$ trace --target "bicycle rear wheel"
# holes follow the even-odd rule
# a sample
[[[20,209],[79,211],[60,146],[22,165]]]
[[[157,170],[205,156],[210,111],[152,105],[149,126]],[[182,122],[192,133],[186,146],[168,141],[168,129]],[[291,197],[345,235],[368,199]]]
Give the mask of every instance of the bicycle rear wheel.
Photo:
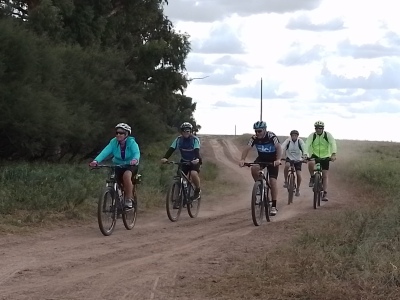
[[[166,207],[167,215],[170,220],[170,221],[175,222],[179,219],[180,214],[182,210],[183,202],[182,196],[183,197],[181,189],[180,182],[178,181],[174,181],[170,187],[167,193],[166,202]]]
[[[316,173],[314,178],[313,195],[313,206],[315,210],[319,205],[320,207],[320,174],[318,173]]]
[[[102,193],[99,199],[98,204],[98,212],[97,212],[99,228],[103,235],[107,236],[111,235],[115,227],[117,216],[115,193],[114,189],[108,186]]]
[[[198,215],[200,207],[201,201],[201,195],[199,198],[195,199],[193,199],[194,193],[194,189],[192,185],[189,186],[188,196],[190,200],[188,201],[187,206],[188,213],[191,218],[196,218]]]
[[[288,185],[288,205],[289,205],[294,202],[293,201],[295,185],[295,180],[293,172],[288,175],[288,181],[287,179]]]
[[[135,225],[137,217],[137,197],[138,196],[134,195],[134,200],[132,208],[125,208],[122,214],[122,218],[123,222],[124,225],[127,230],[132,230]]]
[[[264,204],[263,198],[264,198],[263,194],[264,194],[262,181],[258,180],[254,183],[252,194],[251,203],[251,207],[253,224],[256,226],[260,226],[263,222]]]

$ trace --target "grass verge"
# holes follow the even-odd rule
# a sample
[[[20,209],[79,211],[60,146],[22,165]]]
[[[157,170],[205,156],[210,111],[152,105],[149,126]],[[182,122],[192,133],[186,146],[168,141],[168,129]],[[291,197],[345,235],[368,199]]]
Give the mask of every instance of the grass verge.
[[[383,143],[378,146],[367,146],[362,155],[356,156],[351,163],[338,170],[348,182],[346,184],[362,186],[359,190],[359,201],[348,207],[347,211],[320,212],[317,217],[309,219],[302,232],[294,241],[250,262],[246,261],[242,266],[232,269],[215,284],[207,289],[207,297],[211,299],[344,299],[400,299],[400,187],[397,183],[400,179],[400,150],[398,144]]]
[[[0,231],[5,233],[23,231],[32,225],[54,224],[71,220],[75,223],[91,220],[96,216],[97,199],[104,185],[107,174],[106,170],[90,170],[86,164],[62,164],[17,162],[19,163],[5,163],[0,169]],[[163,207],[165,199],[165,193],[176,171],[176,167],[161,165],[159,161],[173,137],[147,147],[141,158],[140,171],[143,179],[138,191],[139,199],[139,210],[146,211],[159,207]],[[206,193],[212,193],[218,184],[217,180],[219,171],[215,163],[206,160],[202,167],[201,176]],[[176,152],[171,159],[178,160],[179,156]]]

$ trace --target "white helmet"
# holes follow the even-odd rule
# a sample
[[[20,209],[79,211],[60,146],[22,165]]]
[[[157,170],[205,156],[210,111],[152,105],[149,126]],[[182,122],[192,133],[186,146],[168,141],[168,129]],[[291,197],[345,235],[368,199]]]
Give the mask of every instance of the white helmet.
[[[120,123],[116,125],[115,128],[121,128],[127,131],[128,131],[129,134],[131,134],[131,128],[128,124],[124,123]]]
[[[188,122],[183,122],[185,123],[182,123],[180,127],[181,131],[183,131],[189,129],[191,131],[193,130],[193,126],[192,124]]]

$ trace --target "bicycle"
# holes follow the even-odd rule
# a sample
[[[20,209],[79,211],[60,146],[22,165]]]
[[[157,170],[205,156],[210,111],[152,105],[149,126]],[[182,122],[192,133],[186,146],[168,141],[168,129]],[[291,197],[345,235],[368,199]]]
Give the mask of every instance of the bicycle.
[[[293,202],[294,193],[295,193],[297,187],[296,184],[296,175],[295,164],[298,163],[307,163],[307,161],[303,160],[292,160],[286,161],[286,159],[281,159],[282,161],[289,162],[290,165],[288,171],[288,175],[286,179],[288,194],[288,205],[292,204]]]
[[[109,169],[108,176],[106,180],[106,186],[102,192],[98,202],[98,210],[97,212],[99,228],[103,235],[107,236],[111,235],[115,227],[117,218],[122,215],[123,224],[127,230],[131,230],[135,226],[137,215],[137,186],[141,181],[141,175],[137,174],[133,181],[134,188],[133,203],[133,208],[125,208],[124,192],[122,186],[117,180],[115,172],[116,168],[125,168],[132,165],[98,165],[91,169],[96,169],[105,168]],[[103,214],[111,222],[107,227],[106,220],[103,220]]]
[[[322,171],[320,163],[323,161],[331,161],[331,160],[330,156],[326,158],[307,158],[307,161],[315,161],[314,172],[313,174],[314,178],[314,183],[312,188],[313,190],[313,205],[314,209],[317,209],[317,206],[320,206],[321,198],[322,196],[323,198],[323,180]]]
[[[164,164],[171,164],[178,165],[178,169],[176,174],[173,178],[173,181],[167,193],[166,200],[166,207],[167,215],[171,222],[175,222],[179,219],[182,209],[182,207],[186,206],[188,213],[191,218],[196,218],[199,212],[201,201],[201,196],[195,199],[194,198],[194,190],[195,188],[190,179],[190,171],[188,177],[181,169],[182,165],[190,165],[190,162],[180,162],[168,161]]]
[[[258,173],[258,178],[255,182],[252,191],[251,206],[253,225],[258,226],[262,225],[264,212],[267,222],[270,222],[270,214],[272,207],[272,196],[270,195],[271,187],[269,181],[269,177],[268,172],[264,172],[262,168]],[[259,165],[260,168],[274,165],[274,163],[266,162],[261,162],[257,163],[244,163],[244,166],[250,167],[254,165]],[[257,196],[261,197],[257,202]]]

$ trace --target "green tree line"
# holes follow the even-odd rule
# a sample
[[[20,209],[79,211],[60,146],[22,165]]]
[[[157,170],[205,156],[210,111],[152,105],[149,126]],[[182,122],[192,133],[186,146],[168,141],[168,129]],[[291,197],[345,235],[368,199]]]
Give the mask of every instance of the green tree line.
[[[0,0],[0,158],[7,159],[47,160],[52,159],[80,159],[94,155],[105,145],[114,132],[113,127],[120,122],[128,122],[133,128],[133,133],[143,149],[149,143],[176,129],[183,121],[189,121],[199,128],[193,117],[196,105],[191,98],[183,95],[188,82],[185,66],[185,60],[190,50],[189,36],[175,31],[172,22],[163,14],[163,5],[169,4],[164,0]]]

